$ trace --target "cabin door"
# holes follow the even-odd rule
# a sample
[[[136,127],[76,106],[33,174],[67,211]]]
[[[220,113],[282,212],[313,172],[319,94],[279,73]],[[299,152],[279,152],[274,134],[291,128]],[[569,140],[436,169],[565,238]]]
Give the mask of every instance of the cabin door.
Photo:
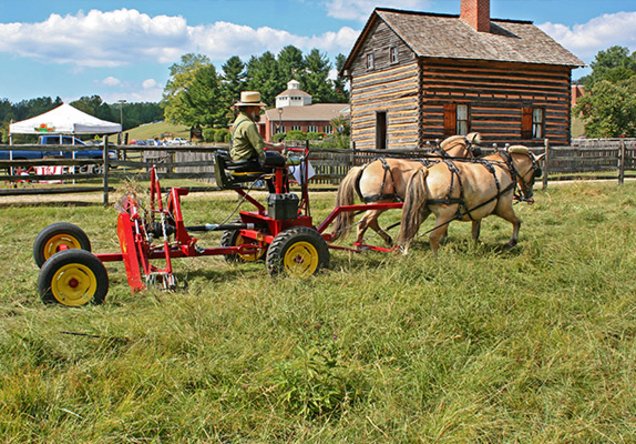
[[[387,149],[387,112],[376,112],[376,149]]]

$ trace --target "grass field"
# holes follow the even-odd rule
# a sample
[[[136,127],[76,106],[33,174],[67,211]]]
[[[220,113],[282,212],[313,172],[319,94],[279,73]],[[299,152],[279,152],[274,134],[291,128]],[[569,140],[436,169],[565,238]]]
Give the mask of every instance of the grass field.
[[[189,129],[185,126],[172,124],[162,121],[161,122],[145,124],[127,131],[128,135],[128,140],[142,140],[158,138],[161,139],[163,134],[172,134],[171,138],[179,137],[184,138],[189,140]]]
[[[436,259],[421,237],[408,256],[333,252],[331,269],[308,281],[267,277],[263,264],[229,265],[220,257],[177,261],[178,276],[190,285],[175,293],[152,291],[130,295],[121,264],[109,265],[111,288],[105,305],[74,310],[40,304],[36,290],[37,270],[31,259],[31,244],[38,231],[49,223],[64,220],[81,225],[91,237],[95,251],[116,251],[115,210],[98,207],[7,207],[0,209],[0,264],[6,273],[0,284],[0,442],[118,443],[123,442],[538,442],[633,442],[636,438],[636,183],[619,187],[614,184],[570,184],[535,193],[536,205],[515,207],[523,220],[519,245],[508,252],[498,248],[510,237],[510,225],[492,217],[482,224],[482,245],[471,245],[468,224],[451,224],[449,238]],[[206,200],[187,197],[184,203],[187,223],[215,222],[235,205],[229,198]],[[313,211],[320,219],[333,204],[333,194],[318,194]],[[214,245],[218,238],[204,235],[202,245]]]

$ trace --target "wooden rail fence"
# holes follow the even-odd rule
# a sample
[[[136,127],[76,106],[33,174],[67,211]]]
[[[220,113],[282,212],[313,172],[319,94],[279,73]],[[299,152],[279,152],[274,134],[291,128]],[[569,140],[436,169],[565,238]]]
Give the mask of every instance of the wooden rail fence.
[[[104,154],[101,159],[91,159],[61,158],[0,160],[0,178],[6,185],[0,189],[0,196],[14,195],[92,192],[99,191],[103,192],[103,203],[107,206],[113,186],[127,179],[146,180],[149,167],[156,165],[162,179],[199,179],[203,185],[194,187],[192,191],[205,191],[219,189],[214,186],[214,153],[220,149],[227,149],[227,146],[180,146],[149,149],[143,146],[111,145],[106,137],[101,147]],[[573,141],[572,146],[551,146],[547,139],[542,147],[531,148],[536,154],[545,153],[542,182],[545,189],[550,180],[593,179],[615,179],[621,185],[627,176],[636,177],[636,139],[583,139]],[[364,164],[379,157],[421,158],[431,153],[429,145],[422,149],[352,150],[321,148],[311,148],[310,161],[316,173],[312,183],[337,185],[352,166]],[[85,147],[48,145],[0,145],[0,153],[11,150],[56,152],[69,153],[100,149],[98,146]],[[46,171],[35,174],[38,167],[63,167],[62,173],[51,174]],[[482,146],[482,150],[487,153],[503,147]],[[44,185],[37,181],[65,182]],[[116,153],[116,159],[109,158],[108,153]],[[20,182],[28,182],[34,185],[21,186]]]

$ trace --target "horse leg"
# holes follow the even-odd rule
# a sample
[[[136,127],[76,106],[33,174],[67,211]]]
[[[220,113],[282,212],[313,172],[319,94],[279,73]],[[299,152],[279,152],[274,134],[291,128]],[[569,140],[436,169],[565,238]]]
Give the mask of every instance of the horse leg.
[[[431,248],[435,255],[439,249],[441,240],[445,235],[447,231],[448,224],[453,218],[446,218],[439,215],[436,218],[435,225],[436,229],[432,230],[429,236],[429,240]]]
[[[373,229],[384,241],[390,248],[393,244],[393,241],[390,235],[380,227],[378,220],[379,216],[384,211],[376,210],[370,212],[375,214],[368,220],[367,226]]]
[[[513,226],[513,230],[511,240],[505,245],[508,247],[513,247],[517,244],[518,240],[518,236],[520,228],[522,222],[516,215],[512,207],[512,202],[508,205],[507,205],[500,211],[496,214],[505,220],[509,221]]]
[[[369,210],[365,212],[365,213],[358,224],[357,232],[357,236],[356,243],[363,243],[364,235],[369,226],[371,219],[373,216],[374,211]]]
[[[479,240],[480,234],[481,223],[481,219],[477,220],[473,220],[472,223],[472,238],[475,243]]]

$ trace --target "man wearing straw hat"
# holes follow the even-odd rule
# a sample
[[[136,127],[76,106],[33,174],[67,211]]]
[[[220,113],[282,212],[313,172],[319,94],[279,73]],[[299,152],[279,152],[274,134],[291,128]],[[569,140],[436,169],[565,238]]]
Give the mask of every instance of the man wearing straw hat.
[[[264,149],[266,147],[272,150],[280,150],[282,144],[271,144],[264,141],[258,130],[257,123],[260,118],[260,112],[265,106],[258,91],[243,91],[240,96],[240,100],[234,106],[238,111],[238,115],[232,126],[232,145],[230,151],[230,156],[233,161],[250,161],[254,163],[254,167],[262,171],[270,172],[272,168],[265,168],[266,165],[271,163],[269,158],[276,157],[282,157],[277,153],[270,153],[266,156]]]

